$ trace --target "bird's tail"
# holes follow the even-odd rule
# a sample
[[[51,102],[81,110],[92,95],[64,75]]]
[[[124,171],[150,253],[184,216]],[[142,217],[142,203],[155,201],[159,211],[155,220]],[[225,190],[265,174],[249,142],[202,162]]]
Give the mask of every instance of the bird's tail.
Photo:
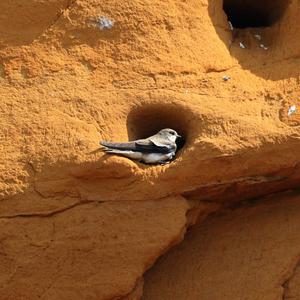
[[[108,152],[110,149],[108,144],[110,144],[104,141],[100,141],[99,143],[100,145],[100,149],[105,152]]]
[[[132,148],[134,148],[131,142],[125,143],[113,142],[99,141],[100,145],[104,147],[104,148],[120,150],[135,150]]]
[[[106,153],[115,154],[123,154],[123,155],[127,153],[128,151],[113,149],[108,148],[104,148],[104,150]]]
[[[99,142],[101,146],[100,149],[105,152],[107,153],[116,154],[120,154],[124,151],[116,149],[115,149],[111,147],[110,148],[110,143],[102,141]]]
[[[111,143],[104,141],[100,141],[99,144],[104,147],[109,147]]]
[[[114,143],[104,142],[106,141],[101,141],[99,142],[100,146],[98,149],[92,151],[86,154],[95,154],[99,152],[103,152],[115,154],[122,154],[124,150],[123,151],[120,149],[116,148],[115,144]]]

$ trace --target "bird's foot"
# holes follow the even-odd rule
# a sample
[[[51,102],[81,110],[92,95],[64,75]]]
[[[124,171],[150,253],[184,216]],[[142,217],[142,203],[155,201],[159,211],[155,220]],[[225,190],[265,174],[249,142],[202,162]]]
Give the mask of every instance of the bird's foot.
[[[171,163],[171,161],[163,161],[159,162],[161,166],[163,166]]]

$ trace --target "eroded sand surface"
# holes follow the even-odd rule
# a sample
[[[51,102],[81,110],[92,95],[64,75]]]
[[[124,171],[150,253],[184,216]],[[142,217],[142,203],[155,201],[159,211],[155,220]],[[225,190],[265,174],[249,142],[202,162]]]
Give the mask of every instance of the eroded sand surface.
[[[143,275],[161,256],[166,255],[145,277],[145,299],[268,299],[299,298],[298,286],[300,277],[296,266],[300,251],[298,194],[280,194],[271,201],[265,198],[268,194],[299,188],[300,170],[300,110],[288,117],[288,110],[293,105],[300,109],[300,8],[297,0],[292,0],[287,7],[278,0],[272,9],[282,10],[282,16],[270,27],[231,30],[220,0],[162,1],[18,0],[0,2],[0,35],[0,223],[0,294],[2,299],[139,299],[143,292]],[[119,141],[144,137],[163,127],[172,127],[185,137],[185,143],[173,163],[163,166],[146,166],[121,157],[107,156],[97,150],[99,139]],[[97,27],[92,21],[102,16],[114,21],[111,29]],[[186,229],[198,222],[183,242]],[[225,207],[235,207],[233,212],[224,211]],[[176,249],[166,254],[173,246],[182,242]]]

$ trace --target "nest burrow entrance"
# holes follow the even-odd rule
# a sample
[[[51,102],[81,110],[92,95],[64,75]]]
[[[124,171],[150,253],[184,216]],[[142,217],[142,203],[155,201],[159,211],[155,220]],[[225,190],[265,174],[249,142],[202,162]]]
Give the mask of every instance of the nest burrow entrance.
[[[234,28],[262,27],[266,27],[271,26],[280,20],[290,2],[289,0],[227,0],[223,0],[223,8],[228,18]]]
[[[178,151],[184,146],[188,138],[189,134],[189,123],[188,112],[184,111],[182,108],[172,104],[146,104],[142,106],[136,107],[128,114],[127,120],[127,128],[128,136],[129,140],[132,140],[145,138],[157,133],[160,129],[169,128],[176,130],[178,134],[182,136],[182,138],[176,140]]]

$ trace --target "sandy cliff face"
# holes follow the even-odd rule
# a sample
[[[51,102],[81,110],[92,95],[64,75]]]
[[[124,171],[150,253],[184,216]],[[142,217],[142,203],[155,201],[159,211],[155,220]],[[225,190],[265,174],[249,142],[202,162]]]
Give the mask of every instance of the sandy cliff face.
[[[217,214],[190,231],[182,244],[162,258],[152,270],[146,274],[144,289],[144,299],[255,299],[267,300],[276,299],[299,299],[299,249],[300,245],[299,234],[299,194],[286,193],[271,197],[263,201],[246,203],[242,206]]]
[[[262,12],[258,4],[251,8],[252,14],[245,19],[268,20],[268,27],[231,30],[220,1],[139,1],[53,0],[0,2],[0,98],[1,103],[0,134],[1,138],[0,189],[0,256],[2,268],[0,272],[0,295],[4,299],[139,299],[145,290],[145,299],[199,299],[218,299],[224,294],[229,299],[287,299],[298,294],[299,274],[297,265],[300,249],[297,233],[299,213],[297,193],[277,196],[272,200],[265,200],[265,195],[299,187],[300,170],[300,118],[297,112],[288,117],[288,109],[293,105],[300,107],[299,75],[300,51],[300,9],[298,1],[267,3]],[[173,163],[163,166],[146,166],[121,157],[107,157],[97,150],[99,140],[125,140],[145,137],[163,127],[172,127],[185,137],[185,143]],[[182,244],[157,264],[147,275],[143,284],[143,275],[164,253],[183,240],[187,227],[199,222]],[[110,30],[95,25],[95,20],[102,15],[115,22]],[[246,13],[233,1],[226,1],[227,12]],[[209,214],[217,210],[218,214],[201,223]],[[223,211],[223,207],[235,207],[234,212]],[[230,76],[230,80],[224,81],[222,76]]]

